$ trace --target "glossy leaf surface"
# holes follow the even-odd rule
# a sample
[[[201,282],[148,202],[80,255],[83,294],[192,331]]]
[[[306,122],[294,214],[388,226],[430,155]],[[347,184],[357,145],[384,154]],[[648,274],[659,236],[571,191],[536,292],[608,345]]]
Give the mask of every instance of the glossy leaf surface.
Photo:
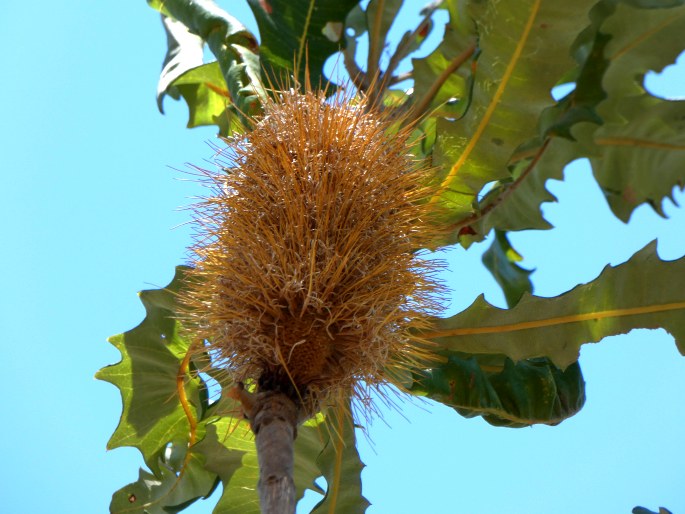
[[[475,233],[485,234],[493,227],[505,230],[550,228],[540,213],[539,204],[555,199],[543,186],[548,178],[561,179],[564,165],[578,158],[589,157],[596,178],[614,214],[626,222],[635,208],[646,202],[662,215],[662,200],[671,196],[674,187],[682,188],[685,183],[685,154],[682,136],[683,130],[684,102],[659,99],[644,90],[643,77],[650,70],[660,71],[674,60],[685,48],[685,43],[679,36],[685,29],[685,8],[679,0],[665,1],[621,3],[606,1],[600,2],[593,8],[592,22],[574,43],[573,53],[579,68],[566,79],[575,83],[575,89],[557,105],[542,113],[540,130],[553,137],[537,163],[526,177],[511,186],[506,184],[504,199],[488,210],[490,199],[486,197],[478,207],[485,212],[473,226]]]
[[[364,514],[369,503],[362,495],[361,473],[364,467],[356,447],[356,439],[353,420],[340,409],[334,410],[329,409],[327,413],[328,419],[328,436],[323,450],[319,455],[316,462],[328,484],[324,498],[315,508],[312,512],[317,514],[332,512],[342,512],[352,514]]]
[[[217,60],[225,84],[218,87],[219,91],[227,90],[229,103],[241,117],[258,113],[261,107],[261,97],[265,95],[260,76],[261,72],[256,38],[236,19],[221,9],[211,0],[194,1],[180,0],[148,0],[149,4],[165,16],[173,19],[186,27],[187,32],[207,44]],[[159,99],[165,90],[177,98],[179,93],[175,88],[174,75],[170,78],[165,68],[160,81]],[[170,38],[168,54],[165,63],[169,60],[169,55],[175,51],[179,52],[188,45],[192,46],[197,44],[197,39],[182,38],[186,45],[179,47],[179,38]],[[209,107],[196,103],[189,103],[189,109],[197,118],[210,119],[216,112],[202,112]],[[201,65],[196,57],[192,62],[184,61],[181,67],[183,71],[193,70],[192,64]],[[191,118],[189,126],[195,126]]]
[[[578,34],[588,23],[588,13],[594,1],[567,3],[545,0],[496,3],[488,2],[470,3],[467,12],[470,19],[460,20],[459,27],[473,26],[477,37],[479,54],[474,73],[474,83],[469,106],[464,116],[457,120],[442,119],[438,121],[434,161],[441,169],[441,190],[435,198],[449,211],[449,219],[456,222],[471,214],[476,196],[487,182],[510,178],[508,167],[515,149],[538,135],[538,119],[543,109],[554,104],[549,91],[574,65],[568,49]],[[461,91],[453,96],[460,97]]]
[[[350,10],[357,4],[357,0],[341,0],[333,2],[323,2],[311,0],[247,0],[258,24],[261,40],[260,53],[262,64],[270,79],[276,84],[290,77],[296,63],[299,68],[299,79],[303,82],[306,63],[311,73],[312,84],[326,83],[322,73],[323,66],[327,58],[339,50],[344,44],[343,29],[345,18]]]
[[[649,70],[661,71],[665,66],[672,64],[685,47],[682,35],[685,31],[685,4],[674,8],[641,9],[620,3],[613,14],[602,24],[601,31],[611,37],[606,48],[606,56],[610,63],[602,84],[607,93],[607,99],[597,109],[605,122],[594,134],[593,141],[598,149],[591,161],[596,179],[604,191],[610,206],[617,217],[626,222],[634,209],[642,203],[648,203],[662,215],[662,200],[670,196],[674,186],[685,187],[685,101],[672,101],[659,99],[646,92],[643,84],[644,76]]]
[[[483,263],[492,274],[502,289],[509,307],[513,307],[525,292],[532,293],[533,286],[530,277],[532,271],[523,268],[517,264],[523,259],[514,249],[511,245],[505,233],[500,231],[495,231],[495,237],[489,249],[483,254],[482,259]]]
[[[562,371],[545,358],[531,359],[514,363],[508,358],[498,355],[473,355],[448,353],[446,363],[423,372],[416,373],[411,391],[416,394],[420,394],[449,406],[465,417],[482,416],[489,424],[515,428],[539,424],[555,425],[577,413],[583,406],[585,399],[585,386],[579,364],[574,363]]]

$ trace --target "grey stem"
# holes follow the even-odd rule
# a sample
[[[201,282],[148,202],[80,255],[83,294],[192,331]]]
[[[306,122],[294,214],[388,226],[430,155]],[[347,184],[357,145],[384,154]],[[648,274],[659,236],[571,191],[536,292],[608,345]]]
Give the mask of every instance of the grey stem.
[[[260,473],[258,489],[262,514],[295,514],[296,492],[293,476],[294,460],[293,447],[299,415],[299,409],[289,397],[279,392],[266,391],[255,394],[254,404],[249,416],[255,439]]]

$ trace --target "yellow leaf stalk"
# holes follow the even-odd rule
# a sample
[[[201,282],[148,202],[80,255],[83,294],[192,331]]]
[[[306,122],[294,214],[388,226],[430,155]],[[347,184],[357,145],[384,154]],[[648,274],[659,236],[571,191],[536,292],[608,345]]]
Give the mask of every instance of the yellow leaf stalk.
[[[195,209],[196,237],[189,290],[182,297],[184,324],[202,341],[215,366],[224,369],[230,382],[255,384],[257,391],[283,391],[310,415],[325,405],[339,405],[355,395],[365,405],[370,389],[388,382],[396,384],[403,371],[427,360],[427,343],[415,335],[436,307],[435,264],[417,256],[416,250],[427,246],[435,235],[428,200],[435,189],[428,185],[428,173],[409,153],[408,139],[411,129],[390,130],[399,125],[363,100],[353,104],[342,94],[329,99],[308,87],[304,91],[284,90],[265,102],[263,115],[253,121],[253,130],[227,140],[221,152],[229,166],[206,174],[211,192]]]

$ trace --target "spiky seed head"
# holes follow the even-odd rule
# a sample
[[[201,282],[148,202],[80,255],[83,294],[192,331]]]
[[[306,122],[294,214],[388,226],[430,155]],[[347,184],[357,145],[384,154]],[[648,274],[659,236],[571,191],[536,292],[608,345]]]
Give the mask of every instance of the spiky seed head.
[[[184,296],[186,323],[205,344],[216,365],[223,367],[233,381],[251,381],[263,389],[290,390],[311,407],[355,394],[365,396],[364,389],[394,379],[397,369],[407,367],[426,357],[423,343],[411,335],[424,324],[428,312],[434,308],[432,265],[414,253],[427,244],[432,235],[427,201],[426,170],[416,165],[408,150],[409,129],[391,132],[389,121],[362,101],[353,105],[341,96],[327,101],[323,93],[286,90],[264,105],[264,114],[250,132],[226,141],[231,164],[220,171],[208,172],[211,193],[196,209],[197,240],[193,250],[192,286]]]

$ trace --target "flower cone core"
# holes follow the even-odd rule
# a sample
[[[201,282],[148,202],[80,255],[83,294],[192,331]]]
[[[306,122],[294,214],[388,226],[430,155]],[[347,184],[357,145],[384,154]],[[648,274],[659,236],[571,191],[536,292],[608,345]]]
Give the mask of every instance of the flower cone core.
[[[408,151],[409,129],[391,131],[391,122],[362,102],[352,105],[343,96],[327,100],[322,93],[289,91],[266,103],[264,114],[249,133],[226,141],[230,161],[221,171],[208,172],[211,194],[196,209],[197,243],[194,248],[194,284],[185,296],[186,320],[195,334],[204,341],[215,365],[225,369],[231,381],[256,383],[260,390],[291,390],[296,397],[312,405],[361,392],[362,388],[393,380],[387,370],[409,367],[426,353],[413,335],[433,306],[432,264],[416,256],[416,250],[426,245],[432,235],[427,202],[426,171],[417,166]]]

